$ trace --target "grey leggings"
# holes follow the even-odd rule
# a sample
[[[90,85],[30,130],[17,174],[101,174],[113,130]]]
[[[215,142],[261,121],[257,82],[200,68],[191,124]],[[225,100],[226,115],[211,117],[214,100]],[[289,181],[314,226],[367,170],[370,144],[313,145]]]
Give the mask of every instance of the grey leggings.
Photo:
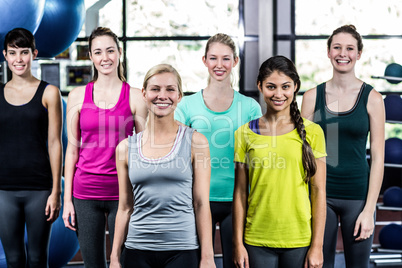
[[[106,253],[106,241],[105,237],[106,225],[106,220],[108,225],[110,241],[112,245],[114,235],[115,219],[118,207],[118,201],[83,200],[75,198],[73,198],[73,202],[76,214],[77,235],[84,264],[86,268],[107,268]]]
[[[365,200],[345,200],[341,199],[327,198],[327,215],[324,239],[324,268],[334,268],[335,255],[337,240],[338,224],[340,220],[343,243],[344,250],[345,262],[347,268],[365,268],[369,267],[369,261],[372,243],[373,241],[373,235],[369,238],[365,240],[356,242],[353,234],[356,221],[359,215],[363,209],[365,204]]]
[[[245,244],[249,257],[249,264],[250,268],[259,268],[263,267],[276,268],[303,268],[307,252],[310,247],[292,248],[274,248],[254,246],[249,245]]]
[[[16,191],[0,190],[0,237],[6,257],[8,268],[25,268],[27,260],[30,268],[47,268],[49,238],[50,238],[51,225],[47,220],[45,213],[45,209],[51,190],[30,190]],[[25,248],[24,236],[25,230],[25,224],[27,229],[27,236],[28,244],[26,257]]]

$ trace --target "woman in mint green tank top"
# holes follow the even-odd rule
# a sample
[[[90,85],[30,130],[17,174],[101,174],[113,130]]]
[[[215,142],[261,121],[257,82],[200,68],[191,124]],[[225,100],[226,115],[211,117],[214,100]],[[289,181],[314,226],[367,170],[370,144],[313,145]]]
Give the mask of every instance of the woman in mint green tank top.
[[[209,72],[208,86],[197,93],[184,97],[178,106],[175,116],[176,120],[195,129],[206,136],[209,142],[211,158],[211,172],[210,203],[212,218],[213,237],[215,237],[216,226],[219,224],[220,239],[223,256],[223,268],[234,268],[232,257],[232,206],[234,183],[234,164],[233,160],[234,150],[234,132],[241,125],[261,116],[261,108],[257,101],[238,92],[233,89],[231,77],[233,70],[239,62],[234,41],[227,34],[219,33],[209,38],[206,46],[205,53],[202,59]]]
[[[346,267],[368,267],[375,223],[375,209],[383,178],[384,148],[384,136],[385,114],[382,96],[369,85],[357,78],[355,74],[355,65],[362,55],[363,47],[362,38],[353,25],[345,25],[335,30],[329,38],[327,43],[328,57],[333,67],[333,78],[304,93],[301,115],[321,125],[326,136],[327,152],[327,218],[324,239],[324,267],[334,267],[335,252],[336,248],[338,224],[340,222],[344,246]],[[366,159],[366,147],[369,132],[370,134],[370,167]]]

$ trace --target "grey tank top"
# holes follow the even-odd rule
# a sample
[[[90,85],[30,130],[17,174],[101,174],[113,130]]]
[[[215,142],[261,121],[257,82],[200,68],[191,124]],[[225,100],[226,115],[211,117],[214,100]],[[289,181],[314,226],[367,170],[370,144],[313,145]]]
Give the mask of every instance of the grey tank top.
[[[133,187],[134,203],[134,210],[130,219],[127,238],[125,246],[130,249],[159,251],[174,250],[190,250],[199,248],[197,236],[193,203],[193,171],[191,159],[191,142],[194,129],[180,125],[172,150],[165,156],[158,159],[149,159],[142,154],[141,143],[142,132],[129,137],[128,166],[130,180]]]

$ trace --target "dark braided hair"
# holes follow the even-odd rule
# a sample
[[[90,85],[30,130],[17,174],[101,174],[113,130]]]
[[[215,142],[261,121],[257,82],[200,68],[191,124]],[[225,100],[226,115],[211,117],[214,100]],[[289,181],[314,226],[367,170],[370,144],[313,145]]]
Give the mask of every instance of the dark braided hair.
[[[303,142],[302,147],[302,153],[303,165],[305,172],[305,181],[307,184],[315,173],[317,168],[315,158],[311,147],[306,138],[306,133],[304,124],[296,100],[296,96],[300,88],[300,79],[295,66],[292,61],[287,58],[283,56],[274,56],[265,61],[260,67],[258,76],[257,81],[257,85],[262,85],[265,79],[271,75],[275,71],[282,73],[292,79],[296,87],[296,89],[294,93],[293,100],[290,106],[290,111],[291,119],[295,126],[299,135]]]

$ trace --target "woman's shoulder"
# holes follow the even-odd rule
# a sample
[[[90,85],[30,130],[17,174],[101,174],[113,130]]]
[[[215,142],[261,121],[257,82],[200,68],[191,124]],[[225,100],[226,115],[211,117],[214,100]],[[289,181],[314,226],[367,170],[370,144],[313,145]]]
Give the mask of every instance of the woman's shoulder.
[[[53,97],[58,96],[56,97],[60,96],[60,92],[59,88],[54,85],[50,84],[47,84],[47,85],[44,92],[45,96],[47,96],[45,95]]]
[[[129,89],[130,101],[135,104],[133,105],[140,106],[144,106],[145,108],[145,102],[143,100],[143,95],[141,89],[133,87],[130,87]]]
[[[73,97],[77,97],[78,96],[83,95],[85,94],[86,86],[78,86],[71,90],[69,94],[68,95]]]
[[[83,103],[85,95],[86,86],[79,86],[70,91],[70,92],[68,95],[68,100],[67,104],[72,104]]]
[[[129,86],[130,94],[133,97],[137,98],[142,96],[142,92],[141,89],[134,87]]]
[[[252,132],[252,131],[249,126],[251,121],[246,123],[245,123],[236,129],[238,130],[235,131],[235,135],[237,133],[246,133],[250,131]],[[259,118],[255,119],[253,120],[259,120]]]
[[[317,93],[317,88],[318,86],[311,88],[307,90],[303,93],[303,102],[304,100],[304,99],[309,100],[315,100]]]
[[[203,134],[189,127],[185,126],[184,126],[192,131],[192,145],[195,146],[207,146],[209,145],[208,140]]]

